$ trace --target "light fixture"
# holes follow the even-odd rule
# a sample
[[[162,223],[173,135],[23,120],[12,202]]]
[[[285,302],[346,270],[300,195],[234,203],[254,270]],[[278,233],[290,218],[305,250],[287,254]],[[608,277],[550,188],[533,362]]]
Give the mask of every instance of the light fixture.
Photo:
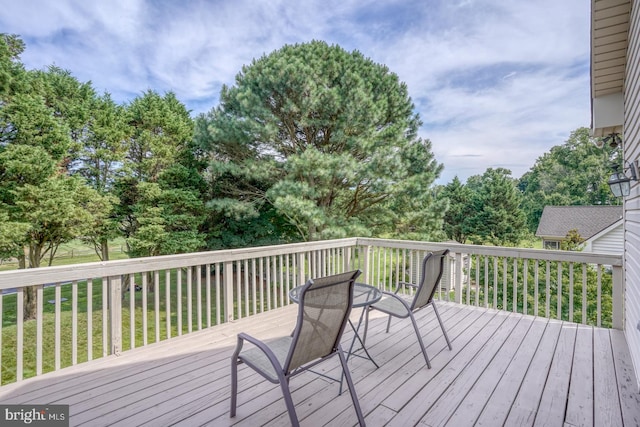
[[[610,148],[615,148],[621,145],[622,141],[619,133],[611,133],[602,139],[602,144],[609,144]]]
[[[631,176],[627,176],[624,172],[619,170],[620,166],[616,164],[612,166],[613,172],[608,181],[608,184],[615,197],[627,197],[630,193],[631,180],[637,181],[637,166],[633,163],[627,163],[629,172],[630,172]]]

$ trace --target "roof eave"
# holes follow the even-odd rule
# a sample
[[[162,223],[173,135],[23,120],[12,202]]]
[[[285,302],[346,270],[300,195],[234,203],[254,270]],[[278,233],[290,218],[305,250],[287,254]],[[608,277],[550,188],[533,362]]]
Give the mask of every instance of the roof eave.
[[[592,136],[600,136],[623,132],[624,104],[623,96],[624,92],[624,82],[626,67],[626,58],[631,5],[631,0],[591,0],[591,80]]]

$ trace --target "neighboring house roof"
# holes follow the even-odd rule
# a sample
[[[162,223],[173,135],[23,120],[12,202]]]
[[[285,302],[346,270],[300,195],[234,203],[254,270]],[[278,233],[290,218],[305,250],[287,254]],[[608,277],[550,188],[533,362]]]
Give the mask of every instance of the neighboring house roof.
[[[565,238],[568,232],[573,229],[577,229],[581,238],[586,240],[606,229],[616,222],[621,220],[623,212],[622,206],[545,206],[536,232],[536,236],[546,238],[552,238],[561,239]]]

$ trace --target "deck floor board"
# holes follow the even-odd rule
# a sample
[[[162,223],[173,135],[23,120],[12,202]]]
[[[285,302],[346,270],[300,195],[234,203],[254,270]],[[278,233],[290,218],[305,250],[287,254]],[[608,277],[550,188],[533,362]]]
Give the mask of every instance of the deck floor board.
[[[475,308],[446,302],[438,305],[454,349],[448,349],[432,309],[421,310],[416,316],[432,365],[432,369],[427,368],[408,319],[393,321],[390,332],[386,333],[386,316],[371,316],[366,347],[379,366],[377,370],[369,360],[353,356],[348,363],[368,426],[577,425],[638,425],[640,421],[640,398],[626,341],[622,332],[482,308]],[[0,387],[0,401],[4,403],[41,404],[70,404],[70,425],[99,426],[171,426],[271,426],[290,425],[279,387],[268,382],[244,365],[239,370],[238,415],[229,419],[230,361],[238,332],[245,332],[265,340],[290,333],[295,322],[297,306],[293,305],[122,353],[23,381]],[[338,384],[311,373],[304,373],[293,378],[290,385],[301,426],[353,426],[357,422],[348,391],[338,396]],[[332,377],[340,377],[340,364],[336,359],[317,366],[318,370]],[[348,348],[353,332],[347,327],[342,347]]]

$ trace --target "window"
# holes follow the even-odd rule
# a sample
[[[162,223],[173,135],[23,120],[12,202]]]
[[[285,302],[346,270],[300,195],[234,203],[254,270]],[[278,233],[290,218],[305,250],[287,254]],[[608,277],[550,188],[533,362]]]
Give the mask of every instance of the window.
[[[560,242],[558,241],[549,241],[545,240],[543,243],[544,250],[545,249],[557,250],[560,249]]]

